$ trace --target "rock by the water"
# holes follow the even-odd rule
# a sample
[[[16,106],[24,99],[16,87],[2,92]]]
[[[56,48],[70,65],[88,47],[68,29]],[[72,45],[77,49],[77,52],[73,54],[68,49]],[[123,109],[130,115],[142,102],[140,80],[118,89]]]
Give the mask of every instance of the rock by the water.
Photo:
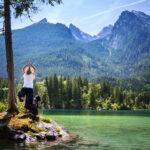
[[[24,134],[19,135],[21,134],[15,134],[14,139],[14,140],[18,142],[22,142],[25,141],[26,137],[26,135]]]
[[[38,121],[34,121],[34,122],[24,114],[23,113],[23,118],[22,115],[17,115],[13,117],[8,121],[7,120],[7,125],[4,121],[3,117],[0,113],[0,139],[5,139],[14,141],[18,142],[33,143],[40,141],[55,141],[59,143],[62,141],[62,142],[66,142],[74,140],[74,137],[63,127],[54,121],[48,121],[47,119],[41,119]],[[45,122],[43,121],[45,120]]]
[[[28,143],[33,143],[37,142],[37,141],[36,137],[33,136],[27,133],[26,134],[26,138],[25,142]]]
[[[45,134],[40,133],[36,135],[37,140],[40,141],[45,140],[46,136],[45,138]]]
[[[56,140],[56,136],[53,134],[48,133],[48,134],[45,135],[45,136],[48,141],[52,141]]]
[[[19,142],[25,141],[26,137],[25,133],[21,131],[18,131],[10,127],[6,126],[0,126],[0,138],[5,139],[13,140]]]

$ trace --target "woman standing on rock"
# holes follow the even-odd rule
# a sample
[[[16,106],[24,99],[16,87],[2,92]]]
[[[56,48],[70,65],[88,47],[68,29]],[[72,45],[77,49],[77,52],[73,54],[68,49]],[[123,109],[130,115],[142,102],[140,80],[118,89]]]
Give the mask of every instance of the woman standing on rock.
[[[26,96],[25,105],[24,107],[31,112],[33,116],[31,117],[36,117],[36,116],[38,112],[37,113],[37,108],[34,107],[33,102],[33,81],[34,81],[37,70],[35,66],[30,63],[26,65],[22,68],[23,73],[23,77],[24,81],[22,89],[18,92],[18,96],[20,101],[22,102],[24,97]]]

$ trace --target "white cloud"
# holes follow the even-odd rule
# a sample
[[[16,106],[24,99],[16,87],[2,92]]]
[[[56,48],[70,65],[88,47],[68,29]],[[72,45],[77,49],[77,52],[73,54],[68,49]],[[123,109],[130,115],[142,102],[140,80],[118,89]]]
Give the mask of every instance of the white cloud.
[[[133,6],[144,2],[147,0],[138,0],[138,1],[123,5],[118,6],[114,8],[103,11],[100,12],[86,17],[79,19],[82,21],[89,20],[102,15],[113,12],[113,11],[123,8]]]

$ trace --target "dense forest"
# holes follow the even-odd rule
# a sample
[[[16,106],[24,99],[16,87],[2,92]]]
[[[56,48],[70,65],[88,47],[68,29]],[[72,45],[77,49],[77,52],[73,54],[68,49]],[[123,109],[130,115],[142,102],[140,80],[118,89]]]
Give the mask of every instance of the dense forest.
[[[41,99],[42,99],[40,103],[40,108],[53,109],[78,109],[107,110],[119,110],[150,109],[150,99],[149,86],[143,84],[135,79],[123,79],[107,78],[103,78],[91,80],[85,78],[77,77],[70,77],[58,76],[55,74],[38,81],[36,81],[34,85],[34,91],[35,95],[40,95]],[[0,97],[1,103],[5,103],[7,96],[7,80],[0,79]],[[22,85],[19,82],[16,86],[16,92],[20,89]]]

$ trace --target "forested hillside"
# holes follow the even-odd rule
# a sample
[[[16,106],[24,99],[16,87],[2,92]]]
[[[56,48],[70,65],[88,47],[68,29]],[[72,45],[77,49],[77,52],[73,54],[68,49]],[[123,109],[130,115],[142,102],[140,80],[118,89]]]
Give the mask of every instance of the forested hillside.
[[[120,77],[122,78],[133,77],[140,80],[149,82],[150,68],[150,25],[150,16],[145,14],[141,12],[133,11],[125,11],[121,13],[119,18],[114,25],[104,28],[98,35],[93,37],[83,32],[79,29],[73,25],[70,25],[70,28],[61,23],[53,24],[48,22],[44,19],[25,28],[13,31],[13,44],[14,50],[15,72],[16,79],[18,80],[21,75],[21,67],[28,62],[29,59],[37,66],[38,70],[38,78],[40,79],[50,74],[58,73],[56,74],[67,76],[67,75],[76,76],[80,76],[89,78],[110,77]],[[6,69],[5,52],[3,34],[0,37],[0,61],[1,67],[0,72],[0,76],[6,77]]]

